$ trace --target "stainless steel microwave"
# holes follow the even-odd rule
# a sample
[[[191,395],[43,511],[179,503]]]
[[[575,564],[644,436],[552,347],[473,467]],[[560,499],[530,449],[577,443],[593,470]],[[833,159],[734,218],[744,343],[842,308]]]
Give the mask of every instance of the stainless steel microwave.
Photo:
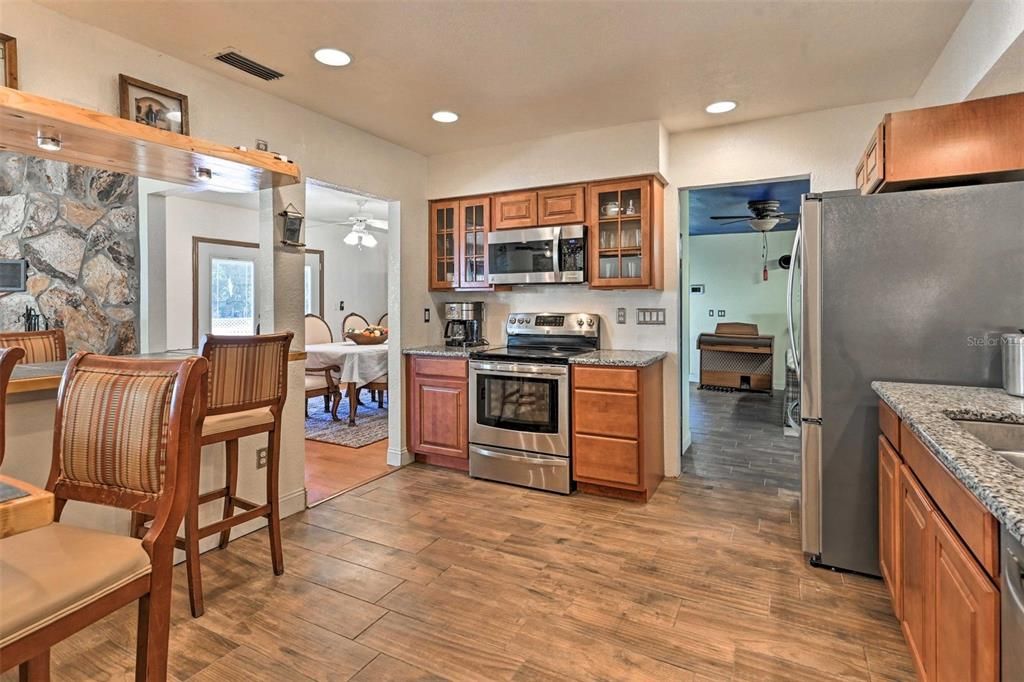
[[[495,231],[489,234],[488,252],[489,284],[501,284],[581,283],[586,281],[586,225],[568,225],[564,226],[538,227]]]

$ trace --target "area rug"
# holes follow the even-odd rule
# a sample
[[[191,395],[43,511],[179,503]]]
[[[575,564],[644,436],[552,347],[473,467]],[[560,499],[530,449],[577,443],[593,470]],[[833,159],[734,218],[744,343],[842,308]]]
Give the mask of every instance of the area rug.
[[[310,440],[335,444],[352,448],[360,448],[388,437],[388,415],[387,402],[382,410],[364,394],[365,404],[358,408],[355,426],[349,426],[348,421],[349,412],[347,399],[342,400],[338,410],[339,421],[332,420],[330,413],[324,413],[322,397],[308,400],[309,417],[305,420],[305,437]]]

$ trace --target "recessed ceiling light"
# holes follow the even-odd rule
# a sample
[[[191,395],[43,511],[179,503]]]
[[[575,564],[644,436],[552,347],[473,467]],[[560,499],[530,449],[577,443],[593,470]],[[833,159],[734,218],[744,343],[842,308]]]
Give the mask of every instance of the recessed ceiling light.
[[[330,66],[339,67],[349,65],[352,60],[349,54],[343,51],[333,48],[320,48],[314,52],[314,58],[321,63]]]
[[[454,112],[441,110],[433,113],[431,118],[435,121],[442,123],[455,123],[460,117]]]
[[[737,103],[735,101],[725,100],[711,103],[705,109],[707,113],[715,114],[726,113],[732,111],[737,107]]]

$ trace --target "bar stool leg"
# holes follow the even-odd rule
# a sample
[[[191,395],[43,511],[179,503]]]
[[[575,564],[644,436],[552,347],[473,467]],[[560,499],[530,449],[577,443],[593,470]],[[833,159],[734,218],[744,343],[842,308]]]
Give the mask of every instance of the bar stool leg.
[[[202,616],[204,612],[199,549],[199,526],[198,522],[199,510],[198,498],[199,494],[199,454],[202,450],[197,447],[197,456],[193,466],[189,505],[185,517],[185,541],[186,563],[191,612],[194,619]]]
[[[138,605],[136,664],[136,682],[145,682],[166,679],[169,639],[171,591],[173,576],[169,570],[160,575],[154,574],[151,579],[151,592],[140,599]]]
[[[234,499],[236,494],[238,470],[238,448],[239,442],[236,438],[225,442],[226,462],[226,494],[224,499],[223,518],[227,519],[234,515]],[[224,549],[228,546],[230,535],[230,528],[222,531],[220,535],[219,548]]]
[[[19,682],[48,682],[50,679],[50,650],[48,649],[23,663],[19,667]]]
[[[284,571],[279,505],[279,480],[280,430],[276,428],[268,434],[268,444],[269,450],[267,474],[267,502],[269,506],[268,521],[268,529],[274,575],[282,575]]]

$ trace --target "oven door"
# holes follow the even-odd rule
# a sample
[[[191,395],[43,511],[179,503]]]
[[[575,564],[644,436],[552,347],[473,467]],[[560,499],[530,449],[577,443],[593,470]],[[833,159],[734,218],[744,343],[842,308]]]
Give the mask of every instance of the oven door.
[[[569,453],[568,366],[523,363],[472,361],[470,365],[470,442],[474,444],[568,457]]]

